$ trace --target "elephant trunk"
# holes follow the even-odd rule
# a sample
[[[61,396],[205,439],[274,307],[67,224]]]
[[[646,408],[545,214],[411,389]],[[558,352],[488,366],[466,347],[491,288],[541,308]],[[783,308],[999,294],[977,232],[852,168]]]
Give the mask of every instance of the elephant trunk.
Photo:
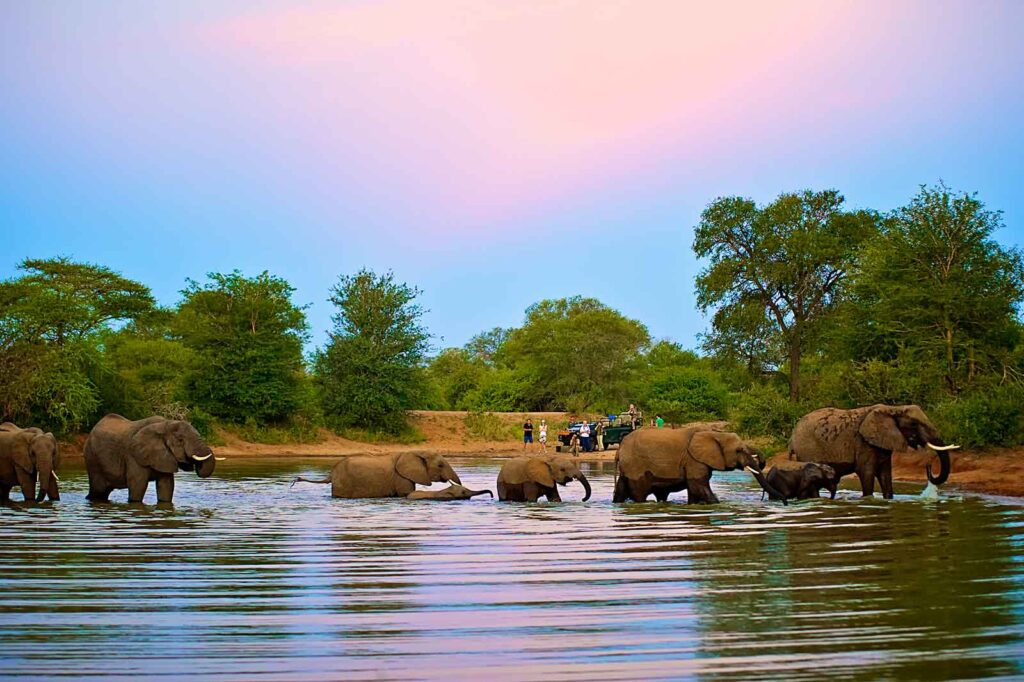
[[[950,472],[950,463],[949,450],[957,448],[959,446],[937,446],[929,442],[928,446],[934,450],[940,461],[940,471],[938,476],[933,476],[931,464],[926,465],[926,474],[929,482],[936,486],[941,485],[946,482]]]
[[[470,497],[473,497],[481,495],[485,493],[489,495],[492,500],[495,494],[490,490],[481,490],[479,491],[471,491]]]
[[[211,455],[204,459],[195,462],[195,471],[200,478],[206,478],[212,475],[215,469],[216,461],[211,452]]]
[[[449,465],[445,465],[445,475],[448,482],[457,484],[461,486],[461,481],[459,477],[453,469]]]
[[[585,491],[585,495],[582,501],[588,501],[591,496],[592,490],[588,480],[585,475],[581,474],[577,477],[583,487]]]
[[[35,502],[43,502],[49,494],[51,500],[58,500],[59,496],[54,471],[53,460],[48,456],[39,456],[37,459],[38,491],[35,497]]]
[[[746,467],[746,469],[757,481],[765,492],[769,495],[769,499],[781,500],[784,505],[788,505],[786,496],[772,486],[767,480],[763,473],[751,467]]]

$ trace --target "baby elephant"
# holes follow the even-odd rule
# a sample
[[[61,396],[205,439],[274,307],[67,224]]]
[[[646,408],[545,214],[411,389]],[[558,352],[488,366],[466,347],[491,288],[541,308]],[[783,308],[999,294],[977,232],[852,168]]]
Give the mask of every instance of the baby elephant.
[[[463,500],[487,493],[493,499],[493,492],[489,490],[483,490],[475,491],[457,484],[453,484],[448,487],[443,489],[434,491],[428,490],[416,490],[405,497],[409,500]]]
[[[541,496],[552,502],[561,501],[556,485],[565,485],[574,480],[579,480],[585,491],[584,502],[591,497],[591,488],[587,479],[579,469],[575,461],[568,457],[519,457],[507,461],[500,470],[497,481],[499,499],[505,501],[525,501],[536,502]]]
[[[833,468],[826,464],[779,459],[775,462],[766,474],[751,471],[771,500],[804,499],[812,499],[820,496],[820,490],[824,488],[829,490],[833,499],[835,498],[838,479]]]

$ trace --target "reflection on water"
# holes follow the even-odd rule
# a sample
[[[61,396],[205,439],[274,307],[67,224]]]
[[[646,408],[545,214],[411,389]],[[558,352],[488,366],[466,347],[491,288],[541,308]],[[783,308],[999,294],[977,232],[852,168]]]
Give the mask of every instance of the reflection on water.
[[[679,504],[611,505],[611,465],[585,465],[595,496],[584,505],[579,485],[567,488],[564,504],[511,505],[482,498],[452,503],[331,500],[328,486],[287,485],[296,474],[320,475],[329,462],[228,460],[208,481],[180,475],[174,508],[87,504],[84,470],[63,471],[61,503],[3,508],[0,519],[0,677],[192,675],[237,680],[335,678],[637,679],[650,678],[810,679],[833,674],[849,679],[1014,677],[1024,674],[1024,588],[1021,563],[1024,508],[979,496],[924,502],[905,494],[892,502],[848,499],[781,506],[763,504],[750,478],[733,473],[715,478],[722,506],[689,508]],[[470,488],[493,487],[498,463],[477,459],[455,465]]]

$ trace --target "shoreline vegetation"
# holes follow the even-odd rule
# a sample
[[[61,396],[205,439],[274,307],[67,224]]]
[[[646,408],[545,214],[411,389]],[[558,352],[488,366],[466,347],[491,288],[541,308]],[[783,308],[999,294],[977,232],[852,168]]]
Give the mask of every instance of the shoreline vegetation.
[[[230,428],[217,428],[218,445],[212,447],[217,456],[244,459],[275,458],[322,458],[326,461],[357,454],[385,455],[403,452],[429,452],[455,458],[509,458],[524,454],[521,426],[528,415],[536,426],[542,418],[549,422],[548,455],[556,454],[554,448],[558,428],[569,420],[567,412],[484,412],[490,425],[482,430],[474,422],[481,414],[472,412],[416,410],[409,413],[409,423],[417,438],[404,442],[375,438],[371,441],[348,438],[320,428],[315,442],[259,443],[245,440]],[[996,448],[983,451],[959,451],[952,456],[950,479],[942,488],[948,493],[956,490],[1002,496],[1024,497],[1024,455],[1019,448]],[[936,459],[930,451],[894,452],[893,459],[894,478],[901,482],[926,484],[925,466]],[[62,443],[62,454],[74,458],[81,457],[86,434],[80,434]],[[762,438],[751,441],[763,448],[770,467],[773,459],[785,456],[786,451]],[[614,462],[615,447],[603,452],[579,453],[580,460],[586,462]],[[732,428],[728,422],[714,421],[681,425],[703,424],[725,429]],[[526,453],[533,455],[544,454],[536,442]]]

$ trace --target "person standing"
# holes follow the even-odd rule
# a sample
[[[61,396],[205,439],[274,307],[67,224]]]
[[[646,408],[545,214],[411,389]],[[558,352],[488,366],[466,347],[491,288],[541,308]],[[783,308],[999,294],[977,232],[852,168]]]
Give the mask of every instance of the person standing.
[[[590,426],[588,421],[584,420],[581,424],[579,431],[579,434],[582,448],[586,452],[591,452],[590,441]]]
[[[631,403],[629,406],[628,412],[631,424],[631,428],[634,429],[636,428],[637,414],[637,410],[634,404]]]
[[[528,449],[529,446],[532,446],[533,440],[533,425],[531,419],[528,417],[523,426],[523,438],[524,450]]]
[[[602,422],[598,422],[596,428],[596,448],[599,452],[604,450],[604,444],[603,440],[604,434],[604,427]]]
[[[544,452],[546,452],[547,434],[547,429],[546,420],[542,419],[539,426],[539,441],[541,445]]]
[[[664,422],[663,418],[659,415],[656,415],[656,417],[655,424],[657,428],[661,428],[664,426]]]

